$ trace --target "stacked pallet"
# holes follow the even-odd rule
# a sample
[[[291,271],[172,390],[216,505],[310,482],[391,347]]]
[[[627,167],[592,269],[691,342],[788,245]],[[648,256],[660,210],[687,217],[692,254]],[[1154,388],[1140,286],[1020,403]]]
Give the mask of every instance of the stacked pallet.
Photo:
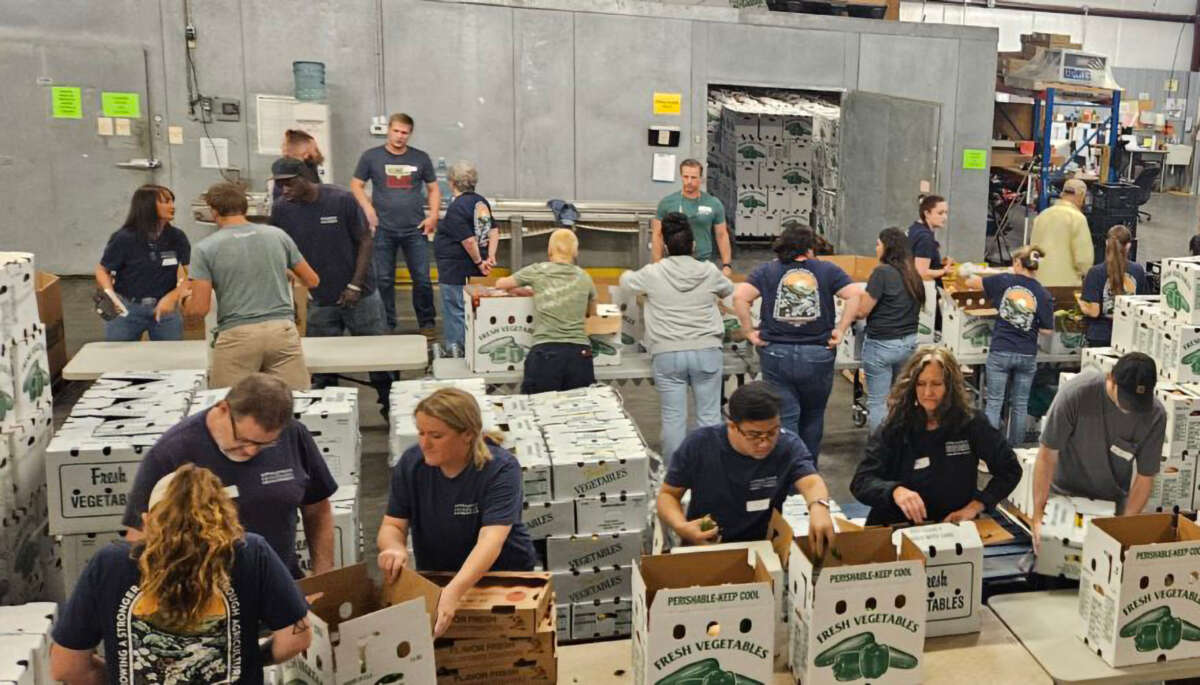
[[[1039,56],[1041,52],[1047,49],[1061,49],[1082,50],[1082,44],[1073,42],[1070,34],[1044,33],[1021,34],[1021,51],[998,52],[997,69],[997,76],[1003,77],[1026,67]]]

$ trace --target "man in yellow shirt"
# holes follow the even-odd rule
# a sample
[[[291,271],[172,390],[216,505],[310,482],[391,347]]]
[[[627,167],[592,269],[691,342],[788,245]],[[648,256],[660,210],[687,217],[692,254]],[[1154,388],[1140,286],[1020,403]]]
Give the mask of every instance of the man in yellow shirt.
[[[1071,179],[1065,182],[1060,200],[1037,216],[1033,226],[1031,244],[1040,246],[1046,253],[1035,276],[1044,286],[1079,286],[1087,272],[1093,264],[1094,253],[1087,220],[1081,210],[1087,198],[1087,188],[1083,180]]]

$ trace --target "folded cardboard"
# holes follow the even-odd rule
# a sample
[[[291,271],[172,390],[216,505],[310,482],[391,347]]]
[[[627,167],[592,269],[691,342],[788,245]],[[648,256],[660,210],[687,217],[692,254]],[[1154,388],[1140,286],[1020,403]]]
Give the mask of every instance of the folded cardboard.
[[[634,569],[633,593],[634,683],[747,682],[768,683],[772,678],[774,649],[774,614],[773,579],[763,563],[743,550],[703,551],[691,556],[665,555],[643,557]]]
[[[539,625],[537,634],[532,637],[504,638],[462,638],[458,639],[438,638],[434,644],[435,659],[438,669],[457,669],[502,664],[509,665],[522,660],[537,660],[543,657],[554,657],[556,649],[556,613],[553,605],[549,605]]]
[[[1080,588],[1078,633],[1090,651],[1098,653],[1111,667],[1123,667],[1138,664],[1180,660],[1200,656],[1200,602],[1192,584],[1200,572],[1200,527],[1183,516],[1164,514],[1150,514],[1115,518],[1096,518],[1091,523],[1084,544]]]
[[[893,539],[898,545],[901,537],[908,538],[925,556],[927,617],[926,622],[926,637],[934,637],[979,632],[981,623],[983,559],[983,544],[973,521],[956,523],[942,523],[904,528],[893,533]]]

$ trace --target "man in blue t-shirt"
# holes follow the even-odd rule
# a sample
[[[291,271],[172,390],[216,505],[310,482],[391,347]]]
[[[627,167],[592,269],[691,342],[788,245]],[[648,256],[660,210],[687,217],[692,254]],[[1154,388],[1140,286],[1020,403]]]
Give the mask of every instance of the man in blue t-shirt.
[[[385,311],[387,330],[394,330],[396,321],[394,288],[397,250],[402,250],[413,284],[413,305],[421,334],[433,339],[436,312],[433,302],[428,236],[434,234],[439,214],[441,197],[435,172],[429,154],[407,145],[414,126],[413,118],[403,112],[390,116],[386,144],[365,151],[357,164],[350,187],[375,235],[374,254],[376,276]],[[368,197],[365,190],[368,180],[372,185],[372,195]]]
[[[347,332],[354,336],[382,335],[385,331],[383,305],[376,288],[371,266],[373,239],[363,213],[350,192],[335,185],[314,183],[305,176],[305,163],[300,159],[284,157],[272,164],[272,177],[281,189],[281,198],[272,206],[271,223],[285,231],[295,242],[302,255],[321,277],[320,284],[310,292],[312,299],[308,309],[306,335],[310,337],[338,337]],[[371,385],[376,389],[383,416],[388,417],[388,402],[392,377],[389,372],[370,372]],[[318,389],[338,384],[337,374],[313,374],[313,387]]]
[[[756,380],[734,391],[728,402],[729,419],[725,425],[701,427],[689,435],[671,458],[670,467],[657,498],[658,516],[687,544],[765,540],[772,510],[780,509],[788,494],[799,492],[807,501],[811,518],[809,536],[819,557],[832,541],[835,533],[830,515],[827,489],[804,442],[780,425],[781,398],[768,383]],[[686,516],[682,508],[682,496],[690,489],[691,497]]]
[[[131,541],[141,538],[142,514],[147,511],[151,491],[160,478],[188,462],[208,469],[218,476],[236,502],[240,520],[247,531],[262,535],[296,579],[302,576],[295,550],[297,515],[301,516],[315,575],[333,569],[333,517],[329,499],[338,487],[309,431],[292,417],[293,394],[279,379],[263,374],[251,374],[234,386],[224,400],[213,407],[189,417],[169,429],[147,453],[140,466],[131,489],[122,522]]]

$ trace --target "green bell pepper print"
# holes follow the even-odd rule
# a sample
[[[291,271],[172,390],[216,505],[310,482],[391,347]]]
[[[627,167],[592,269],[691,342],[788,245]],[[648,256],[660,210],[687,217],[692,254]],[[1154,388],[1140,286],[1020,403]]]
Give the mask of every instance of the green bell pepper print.
[[[860,670],[864,678],[872,679],[880,677],[887,671],[890,661],[890,651],[888,646],[876,643],[865,647],[860,651]]]
[[[832,672],[836,680],[840,682],[844,682],[857,680],[863,677],[861,665],[861,651],[851,651],[840,653],[833,663]]]
[[[1171,615],[1169,608],[1164,606],[1160,606],[1146,612],[1131,621],[1121,628],[1119,635],[1122,637],[1132,637],[1139,633],[1143,626],[1150,625],[1155,625],[1164,618]]]
[[[816,656],[813,663],[818,667],[830,666],[836,661],[839,655],[848,652],[856,653],[864,647],[875,643],[874,633],[866,632],[844,639]]]
[[[891,668],[910,669],[916,668],[919,664],[919,659],[908,653],[888,645],[889,655],[889,664]]]
[[[722,669],[717,659],[709,658],[687,665],[657,681],[656,685],[764,685],[759,681]]]
[[[1157,627],[1157,642],[1160,649],[1169,650],[1174,648],[1180,643],[1182,636],[1182,620],[1176,617],[1164,617],[1159,623]]]
[[[1170,281],[1163,286],[1162,291],[1162,295],[1169,309],[1180,310],[1186,312],[1190,312],[1190,306],[1180,290],[1178,282]]]

